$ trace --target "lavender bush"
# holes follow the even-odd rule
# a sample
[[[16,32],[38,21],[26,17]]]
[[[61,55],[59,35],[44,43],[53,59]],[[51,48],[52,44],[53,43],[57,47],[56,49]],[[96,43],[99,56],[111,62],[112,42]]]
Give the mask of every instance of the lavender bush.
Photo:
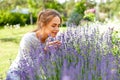
[[[113,36],[112,38],[113,29],[107,29],[107,31],[103,33],[100,33],[100,32],[96,25],[93,26],[90,26],[74,28],[67,28],[69,29],[65,32],[60,34],[61,35],[54,39],[50,39],[49,37],[49,41],[52,40],[60,40],[62,43],[62,45],[56,48],[53,46],[48,47],[48,51],[45,53],[43,49],[44,47],[41,43],[40,47],[34,51],[30,51],[32,52],[28,55],[34,56],[33,58],[35,62],[33,63],[30,62],[29,57],[28,59],[26,54],[26,59],[22,60],[21,61],[20,67],[20,71],[16,72],[18,74],[23,78],[20,80],[26,80],[26,76],[28,80],[120,80],[120,55],[118,53],[120,53],[120,42],[114,45],[113,42]],[[115,53],[115,49],[114,48],[116,45],[118,49],[117,52],[117,53]],[[31,65],[28,65],[28,63],[31,63]],[[41,70],[35,70],[39,68]],[[37,53],[39,52],[40,49],[41,53]]]

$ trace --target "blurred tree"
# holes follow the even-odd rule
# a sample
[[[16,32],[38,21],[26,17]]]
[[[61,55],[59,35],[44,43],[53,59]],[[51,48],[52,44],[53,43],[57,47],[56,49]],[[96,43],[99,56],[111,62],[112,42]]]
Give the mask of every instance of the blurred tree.
[[[36,16],[40,10],[45,9],[49,9],[47,8],[51,9],[55,9],[60,12],[63,13],[64,8],[62,4],[61,4],[56,0],[0,0],[0,13],[1,16],[0,16],[1,20],[1,24],[2,22],[3,24],[5,19],[1,19],[5,17],[1,17],[4,15],[1,15],[2,14],[7,13],[11,13],[12,11],[17,13],[18,12],[19,14],[20,11],[19,10],[25,9],[28,10],[28,14],[27,12],[28,16],[30,13],[31,24],[34,22],[36,22],[36,17],[38,16]],[[9,18],[11,16],[10,14]],[[5,25],[7,23],[6,21]],[[17,11],[15,11],[16,9]],[[6,15],[8,14],[4,14]],[[12,17],[11,19],[13,19]],[[29,19],[28,21],[30,21]],[[13,22],[12,24],[14,24]]]
[[[11,3],[11,7],[14,8],[17,6],[26,7],[27,7],[27,1],[25,0],[9,0]]]
[[[31,8],[38,9],[42,9],[43,5],[43,0],[27,0],[28,7]]]
[[[0,1],[0,10],[8,10],[10,8],[11,4],[11,2],[7,0],[4,0]]]
[[[43,0],[44,8],[42,9],[49,9],[47,8],[52,9],[54,9],[60,12],[64,11],[63,10],[63,6],[56,0]]]
[[[46,8],[44,9],[50,8],[55,9],[59,11],[62,11],[63,9],[62,3],[61,5],[57,0],[3,0],[1,1],[0,2],[0,10],[10,10],[16,8],[18,6],[22,8],[26,8],[35,9],[39,9],[40,10]]]
[[[113,14],[115,16],[119,14],[120,10],[120,0],[109,0],[105,3],[101,3],[100,6],[100,11],[108,14],[108,17],[111,18],[113,17]]]
[[[65,3],[63,4],[65,8],[64,10],[66,11],[66,16],[69,16],[71,13],[75,5],[75,0],[68,0],[70,1],[65,0]]]
[[[94,8],[96,4],[97,3],[93,2],[86,1],[86,8],[89,9]]]
[[[120,0],[114,0],[110,3],[109,7],[110,5],[110,9],[111,11],[114,15],[118,14],[119,10],[120,12]]]
[[[27,7],[27,1],[25,0],[3,0],[1,1],[0,2],[0,10],[9,10],[13,9],[17,6]]]
[[[58,3],[58,1],[56,0],[27,0],[28,6],[31,12],[35,13],[36,12],[37,13],[41,10],[50,8],[48,9],[55,9],[59,11],[60,12],[64,11],[63,10],[63,8],[62,4]]]
[[[68,20],[68,23],[72,24],[71,23],[75,25],[79,25],[80,21],[81,19],[82,21],[84,14],[85,9],[86,11],[86,0],[84,0],[80,1],[76,2],[76,3],[73,10],[72,11],[72,12]]]

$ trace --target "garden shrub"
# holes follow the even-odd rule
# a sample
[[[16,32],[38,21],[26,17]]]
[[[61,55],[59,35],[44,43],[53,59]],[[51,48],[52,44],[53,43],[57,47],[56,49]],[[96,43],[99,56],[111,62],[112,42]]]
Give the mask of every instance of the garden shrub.
[[[86,11],[86,7],[85,4],[84,6],[85,2],[84,0],[82,1],[81,1],[77,3],[76,4],[69,18],[68,17],[68,22],[69,24],[73,24],[77,26],[78,24],[79,26],[80,20],[82,20],[84,15],[84,13],[85,9]]]
[[[21,25],[30,24],[30,15],[29,14],[25,14],[14,12],[16,13],[9,12],[5,11],[7,12],[0,12],[0,25],[7,25],[5,24],[13,25],[20,24]],[[36,18],[33,14],[33,22],[37,21],[36,20]]]
[[[120,56],[120,44],[119,46],[120,42],[120,39],[119,34],[120,36],[120,31],[114,31],[112,34],[112,41],[113,47],[112,52],[113,50],[114,55]]]
[[[95,19],[95,14],[93,13],[87,13],[89,14],[85,14],[84,19],[84,20],[91,21],[93,22]]]

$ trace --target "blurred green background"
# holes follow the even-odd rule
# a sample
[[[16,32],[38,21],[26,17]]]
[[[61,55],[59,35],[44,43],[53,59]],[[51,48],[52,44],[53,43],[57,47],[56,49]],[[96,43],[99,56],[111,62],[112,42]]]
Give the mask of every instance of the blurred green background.
[[[0,27],[6,25],[14,25],[19,24],[21,25],[32,24],[36,23],[37,15],[39,11],[46,9],[54,9],[59,11],[60,12],[63,19],[63,25],[66,25],[66,22],[76,24],[74,25],[78,25],[82,23],[81,21],[85,20],[90,21],[99,21],[103,22],[106,21],[106,22],[110,20],[119,20],[120,16],[120,0],[0,0]],[[63,3],[60,3],[61,2]]]

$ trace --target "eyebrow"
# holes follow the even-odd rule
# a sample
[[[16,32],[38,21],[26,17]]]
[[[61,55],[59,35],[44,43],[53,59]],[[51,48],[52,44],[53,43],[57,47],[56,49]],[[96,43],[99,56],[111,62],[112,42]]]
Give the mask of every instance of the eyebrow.
[[[61,25],[59,24],[53,23],[52,25]]]

